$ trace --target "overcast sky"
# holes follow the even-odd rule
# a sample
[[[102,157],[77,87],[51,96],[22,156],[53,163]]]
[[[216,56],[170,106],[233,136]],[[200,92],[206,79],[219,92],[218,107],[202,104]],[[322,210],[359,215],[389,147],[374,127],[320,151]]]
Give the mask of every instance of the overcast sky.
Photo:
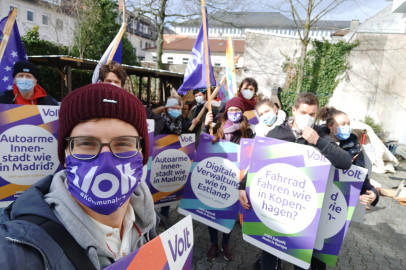
[[[373,16],[380,11],[386,7],[393,4],[391,1],[381,0],[353,0],[355,1],[346,2],[341,5],[337,10],[331,12],[331,14],[326,18],[329,20],[349,20],[356,19],[361,21],[359,22],[363,22],[367,19]]]
[[[392,1],[382,0],[347,0],[337,7],[337,9],[333,10],[327,15],[325,19],[330,20],[359,20],[360,22],[364,22],[367,19],[373,16],[386,7],[392,5]],[[280,0],[262,0],[262,5],[256,5],[258,6],[251,5],[250,8],[256,9],[254,11],[265,11],[263,5],[267,5],[271,6],[282,1]],[[281,3],[285,3],[284,8],[280,8],[285,10],[290,8],[288,0],[285,0]],[[334,0],[322,0],[324,4],[329,4]],[[301,12],[302,20],[306,16]],[[302,2],[306,2],[306,0],[299,0]],[[289,16],[287,13],[283,13],[284,15]],[[300,11],[299,7],[298,9],[299,13]],[[317,14],[318,12],[312,13]]]

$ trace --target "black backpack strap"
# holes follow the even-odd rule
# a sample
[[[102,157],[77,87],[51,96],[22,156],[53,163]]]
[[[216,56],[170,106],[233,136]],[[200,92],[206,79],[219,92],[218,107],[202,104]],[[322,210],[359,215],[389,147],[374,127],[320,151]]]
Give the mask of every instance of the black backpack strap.
[[[67,230],[64,226],[46,218],[40,216],[34,215],[24,215],[14,219],[20,220],[24,220],[28,222],[33,223],[39,226],[49,234],[53,239],[64,251],[67,256],[74,265],[77,270],[97,270],[93,264],[90,260],[85,251],[77,242]]]

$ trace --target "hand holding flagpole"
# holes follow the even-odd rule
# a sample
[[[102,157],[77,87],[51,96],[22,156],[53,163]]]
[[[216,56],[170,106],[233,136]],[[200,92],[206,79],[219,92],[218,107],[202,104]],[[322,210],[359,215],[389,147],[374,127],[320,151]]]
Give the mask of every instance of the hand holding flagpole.
[[[226,76],[225,74],[217,87],[216,87],[211,95],[211,99],[214,99],[216,96],[218,92],[221,87],[226,81],[227,74]],[[203,116],[206,110],[206,109],[204,106],[196,118],[197,122],[201,121],[200,120]],[[234,60],[234,64],[236,64],[241,56],[239,55],[238,54]],[[193,131],[193,130],[196,126],[196,124],[192,124],[189,129],[189,131]]]

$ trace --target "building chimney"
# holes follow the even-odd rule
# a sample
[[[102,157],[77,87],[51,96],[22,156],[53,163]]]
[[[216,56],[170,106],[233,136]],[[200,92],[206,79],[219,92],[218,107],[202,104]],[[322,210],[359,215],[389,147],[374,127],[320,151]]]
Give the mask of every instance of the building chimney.
[[[350,31],[352,32],[356,31],[360,23],[359,24],[359,20],[352,20],[351,23],[350,27]]]

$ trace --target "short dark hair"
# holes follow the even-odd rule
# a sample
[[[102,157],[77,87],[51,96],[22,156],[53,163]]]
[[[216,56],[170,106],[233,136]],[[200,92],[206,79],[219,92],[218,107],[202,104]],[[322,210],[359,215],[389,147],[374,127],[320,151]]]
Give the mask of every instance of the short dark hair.
[[[125,82],[128,75],[127,74],[123,67],[118,63],[114,61],[111,61],[110,63],[103,65],[100,69],[99,77],[101,81],[104,81],[108,73],[112,72],[113,73],[119,78],[121,82],[121,86],[124,87]]]
[[[244,78],[241,82],[239,86],[238,93],[241,92],[242,88],[245,83],[248,85],[252,85],[254,88],[254,92],[255,94],[258,90],[258,85],[257,81],[253,78],[247,77],[248,78]]]
[[[196,95],[198,93],[202,93],[204,96],[206,93],[206,88],[202,88],[204,89],[194,89],[193,91],[193,95]]]
[[[317,105],[318,108],[319,106],[319,102],[317,97],[315,94],[308,92],[305,92],[301,93],[297,96],[294,107],[297,108],[302,104],[313,105]]]
[[[265,104],[272,108],[275,108],[276,103],[274,103],[271,99],[265,98],[267,99],[263,99],[259,101],[256,104],[256,108],[255,106],[256,111],[257,111],[259,107]]]
[[[346,113],[333,107],[324,107],[319,110],[319,111],[316,118],[319,120],[321,120],[325,121],[328,126],[332,124],[334,122],[334,118],[338,115],[345,114],[346,116]]]

